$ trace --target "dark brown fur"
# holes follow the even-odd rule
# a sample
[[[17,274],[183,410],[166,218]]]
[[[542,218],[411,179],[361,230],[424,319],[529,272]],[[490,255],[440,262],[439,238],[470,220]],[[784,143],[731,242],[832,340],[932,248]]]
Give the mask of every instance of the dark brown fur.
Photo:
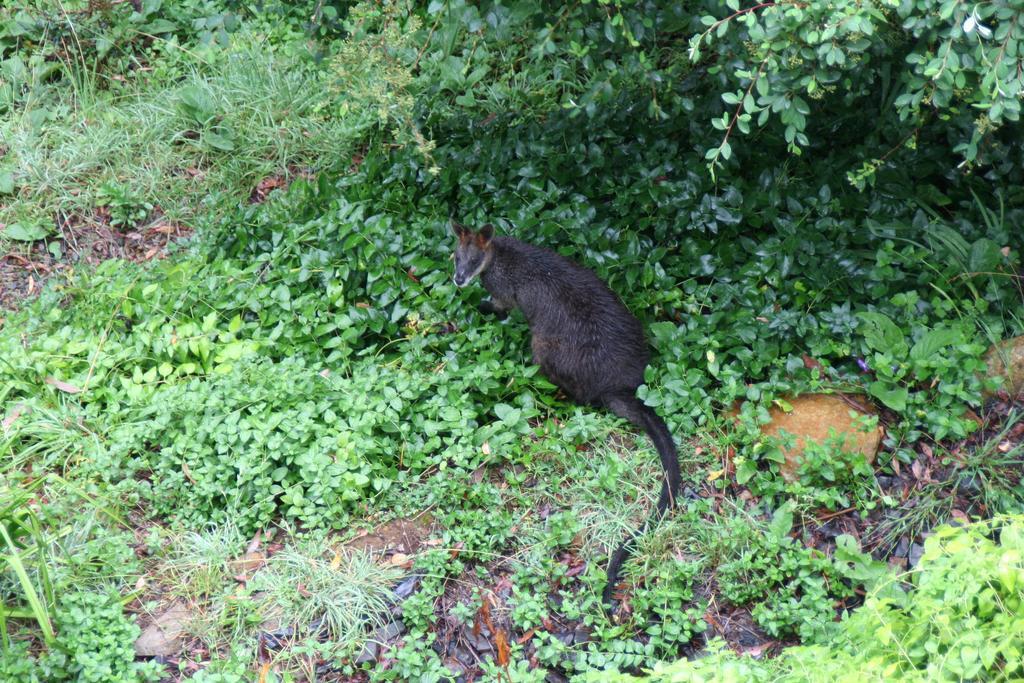
[[[665,473],[656,512],[658,518],[674,504],[680,485],[678,457],[671,434],[661,417],[635,397],[637,388],[643,383],[649,352],[641,324],[603,282],[594,273],[549,250],[506,237],[495,237],[490,224],[475,233],[463,226],[452,223],[459,241],[455,256],[456,263],[455,282],[462,288],[478,275],[492,298],[481,305],[480,310],[503,317],[513,308],[521,309],[531,330],[533,360],[550,380],[580,403],[607,408],[647,432],[659,454]],[[610,561],[604,599],[609,604],[624,559],[630,551],[637,534],[632,534],[615,552]]]

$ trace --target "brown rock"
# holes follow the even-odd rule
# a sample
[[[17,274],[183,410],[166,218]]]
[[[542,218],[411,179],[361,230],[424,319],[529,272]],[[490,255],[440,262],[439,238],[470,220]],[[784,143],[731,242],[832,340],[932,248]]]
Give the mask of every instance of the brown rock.
[[[1012,398],[1024,395],[1024,335],[1001,341],[991,347],[983,357],[988,369],[985,376],[1002,378],[1002,386]]]
[[[762,434],[779,440],[785,462],[779,466],[782,476],[788,481],[793,481],[807,440],[822,444],[833,434],[837,437],[844,437],[844,450],[848,452],[860,452],[864,454],[869,464],[873,463],[883,435],[882,427],[864,432],[852,412],[867,415],[874,414],[874,410],[862,397],[834,394],[806,394],[795,397],[782,397],[793,408],[789,413],[774,405],[769,410],[770,422],[762,426]],[[728,414],[734,417],[738,412],[738,406],[734,406]],[[786,443],[792,443],[788,449]],[[783,431],[790,436],[783,436]]]
[[[180,652],[188,624],[192,619],[192,615],[184,603],[178,601],[173,604],[147,627],[135,643],[135,651],[138,656],[143,657],[170,656]]]

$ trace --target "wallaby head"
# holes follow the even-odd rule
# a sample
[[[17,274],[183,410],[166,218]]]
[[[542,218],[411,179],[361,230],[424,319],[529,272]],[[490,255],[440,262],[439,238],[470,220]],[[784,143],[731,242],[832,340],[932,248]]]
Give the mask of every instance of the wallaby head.
[[[492,239],[494,233],[492,224],[483,225],[478,232],[474,232],[469,228],[454,221],[451,223],[453,231],[458,238],[458,242],[454,254],[455,265],[454,282],[459,288],[464,287],[485,270],[490,264],[494,254],[493,250]]]

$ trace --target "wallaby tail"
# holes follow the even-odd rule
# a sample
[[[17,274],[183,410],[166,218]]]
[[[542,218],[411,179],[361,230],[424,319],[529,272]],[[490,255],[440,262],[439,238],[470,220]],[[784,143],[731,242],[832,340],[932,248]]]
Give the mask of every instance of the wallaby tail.
[[[613,593],[618,581],[622,565],[627,557],[632,553],[637,537],[645,532],[652,521],[658,522],[670,507],[674,507],[680,491],[681,477],[677,451],[673,438],[664,421],[650,408],[633,395],[617,395],[607,402],[609,409],[645,431],[653,443],[659,455],[663,469],[662,487],[654,513],[637,531],[630,532],[619,547],[611,556],[607,573],[607,582],[602,598],[605,605],[610,605]]]

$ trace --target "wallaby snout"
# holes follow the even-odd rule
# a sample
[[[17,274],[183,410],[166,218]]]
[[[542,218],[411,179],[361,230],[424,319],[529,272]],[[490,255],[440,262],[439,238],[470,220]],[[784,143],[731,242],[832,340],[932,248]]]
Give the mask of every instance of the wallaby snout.
[[[463,288],[484,271],[490,264],[493,258],[493,251],[491,240],[493,233],[493,228],[489,225],[483,226],[479,232],[475,233],[468,228],[452,220],[452,230],[458,238],[458,244],[454,252],[455,270],[453,281],[459,288]]]

